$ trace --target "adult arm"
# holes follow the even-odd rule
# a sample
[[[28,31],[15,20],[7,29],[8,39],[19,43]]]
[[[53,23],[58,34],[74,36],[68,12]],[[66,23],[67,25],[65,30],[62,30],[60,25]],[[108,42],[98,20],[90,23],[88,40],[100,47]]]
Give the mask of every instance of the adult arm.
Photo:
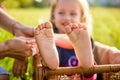
[[[95,42],[95,47],[94,52],[95,58],[97,62],[97,64],[120,64],[120,50],[115,47],[106,45],[99,42]]]
[[[26,62],[25,64],[23,60],[24,65],[24,67],[22,63],[21,65],[21,61],[18,60],[22,60],[25,59],[26,56],[28,56],[28,54],[31,54],[31,45],[26,45],[26,41],[24,40],[14,38],[14,39],[9,40],[2,43],[0,43],[0,58],[8,57],[12,57],[16,59],[15,64],[14,62],[14,66],[19,66],[15,69],[13,70],[16,71],[16,70],[18,71],[14,73],[18,73],[17,76],[19,73],[21,71],[17,70],[20,69],[20,66],[22,71],[23,76],[26,70],[27,64]],[[5,11],[0,8],[0,27],[1,27],[6,30],[13,34],[15,36],[21,36],[30,37],[34,37],[34,33],[32,32],[34,32],[34,28],[30,26],[25,25],[20,23],[11,16],[5,12]]]
[[[33,37],[34,35],[33,31],[34,31],[33,27],[28,26],[20,23],[11,16],[5,12],[5,11],[0,8],[0,27],[1,27],[6,30],[10,32],[11,33],[16,36],[20,36]]]

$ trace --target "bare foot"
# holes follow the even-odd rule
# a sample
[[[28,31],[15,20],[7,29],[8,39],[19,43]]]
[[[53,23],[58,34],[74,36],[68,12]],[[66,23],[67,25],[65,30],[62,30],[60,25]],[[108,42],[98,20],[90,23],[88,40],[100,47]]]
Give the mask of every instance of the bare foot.
[[[55,44],[54,35],[51,23],[50,22],[46,22],[44,23],[43,23],[39,25],[38,26],[35,30],[34,32],[36,41],[39,49],[40,51],[40,53],[47,66],[52,69],[56,69],[59,65],[58,55]],[[53,64],[54,62],[54,66]]]
[[[65,27],[65,29],[66,33],[74,46],[77,46],[78,44],[82,44],[81,45],[86,43],[90,43],[90,39],[89,34],[86,27],[80,24],[71,24]]]
[[[71,24],[65,27],[65,29],[66,33],[71,41],[75,51],[77,57],[80,65],[86,67],[88,67],[92,65],[93,61],[92,49],[91,44],[89,33],[87,29],[84,25],[78,24],[79,25],[75,24]]]

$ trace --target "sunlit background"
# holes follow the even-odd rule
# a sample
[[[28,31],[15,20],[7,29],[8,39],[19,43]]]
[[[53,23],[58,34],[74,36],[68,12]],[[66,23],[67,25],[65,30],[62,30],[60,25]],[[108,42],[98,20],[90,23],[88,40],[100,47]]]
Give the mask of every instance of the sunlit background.
[[[98,41],[102,43],[110,46],[114,46],[120,49],[120,14],[120,0],[88,0],[93,21],[93,32],[91,36],[92,36],[95,41]],[[39,21],[42,21],[49,20],[50,14],[50,8],[52,1],[53,0],[0,0],[0,7],[3,8],[3,9],[17,20],[22,23],[25,24],[35,27],[39,24]],[[0,65],[4,67],[10,74],[10,80],[21,80],[20,78],[18,79],[14,78],[12,74],[12,66],[14,59],[10,58],[5,58],[2,60],[0,60]],[[9,39],[14,37],[13,35],[6,31],[2,29],[0,29],[0,42],[2,42]],[[28,69],[26,74],[25,77],[26,80],[31,80],[32,78],[32,59],[30,56],[29,60]]]

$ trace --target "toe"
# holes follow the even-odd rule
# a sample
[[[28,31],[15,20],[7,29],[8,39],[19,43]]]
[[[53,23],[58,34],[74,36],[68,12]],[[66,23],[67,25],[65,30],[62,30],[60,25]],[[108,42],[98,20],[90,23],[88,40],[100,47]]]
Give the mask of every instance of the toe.
[[[38,27],[34,29],[34,35],[38,35],[40,32]]]
[[[52,28],[52,24],[50,22],[46,22],[45,24],[46,28]]]
[[[74,23],[72,24],[71,25],[71,29],[73,30],[78,28],[78,25]]]
[[[70,34],[72,31],[71,25],[67,25],[65,28],[65,30],[66,34]]]
[[[46,27],[45,24],[46,23],[41,23],[39,27],[40,29],[40,30]]]

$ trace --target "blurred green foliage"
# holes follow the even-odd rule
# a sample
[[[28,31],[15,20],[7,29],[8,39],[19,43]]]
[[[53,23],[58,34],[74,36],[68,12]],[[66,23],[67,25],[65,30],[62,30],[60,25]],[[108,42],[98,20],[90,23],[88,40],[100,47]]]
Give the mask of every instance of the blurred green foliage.
[[[25,7],[29,7],[33,5],[34,0],[18,0],[19,4],[20,2],[20,7],[25,8]]]
[[[11,8],[22,8],[35,7],[46,7],[51,6],[46,2],[43,1],[45,0],[41,1],[43,0],[38,1],[40,0],[0,0],[0,4],[3,3],[5,4],[2,4],[6,6],[4,7]]]
[[[53,1],[53,0],[0,0],[0,3],[4,2],[7,8],[28,8],[28,7],[40,7],[40,8],[43,8],[43,7],[49,7]],[[89,4],[93,7],[96,7],[96,6],[104,6],[104,7],[107,6],[107,7],[120,7],[119,3],[118,3],[116,1],[113,3],[112,1],[109,1],[107,3],[105,3],[105,5],[102,5],[100,2],[97,1],[97,0],[94,1],[95,1]],[[103,4],[104,4],[104,3]]]

